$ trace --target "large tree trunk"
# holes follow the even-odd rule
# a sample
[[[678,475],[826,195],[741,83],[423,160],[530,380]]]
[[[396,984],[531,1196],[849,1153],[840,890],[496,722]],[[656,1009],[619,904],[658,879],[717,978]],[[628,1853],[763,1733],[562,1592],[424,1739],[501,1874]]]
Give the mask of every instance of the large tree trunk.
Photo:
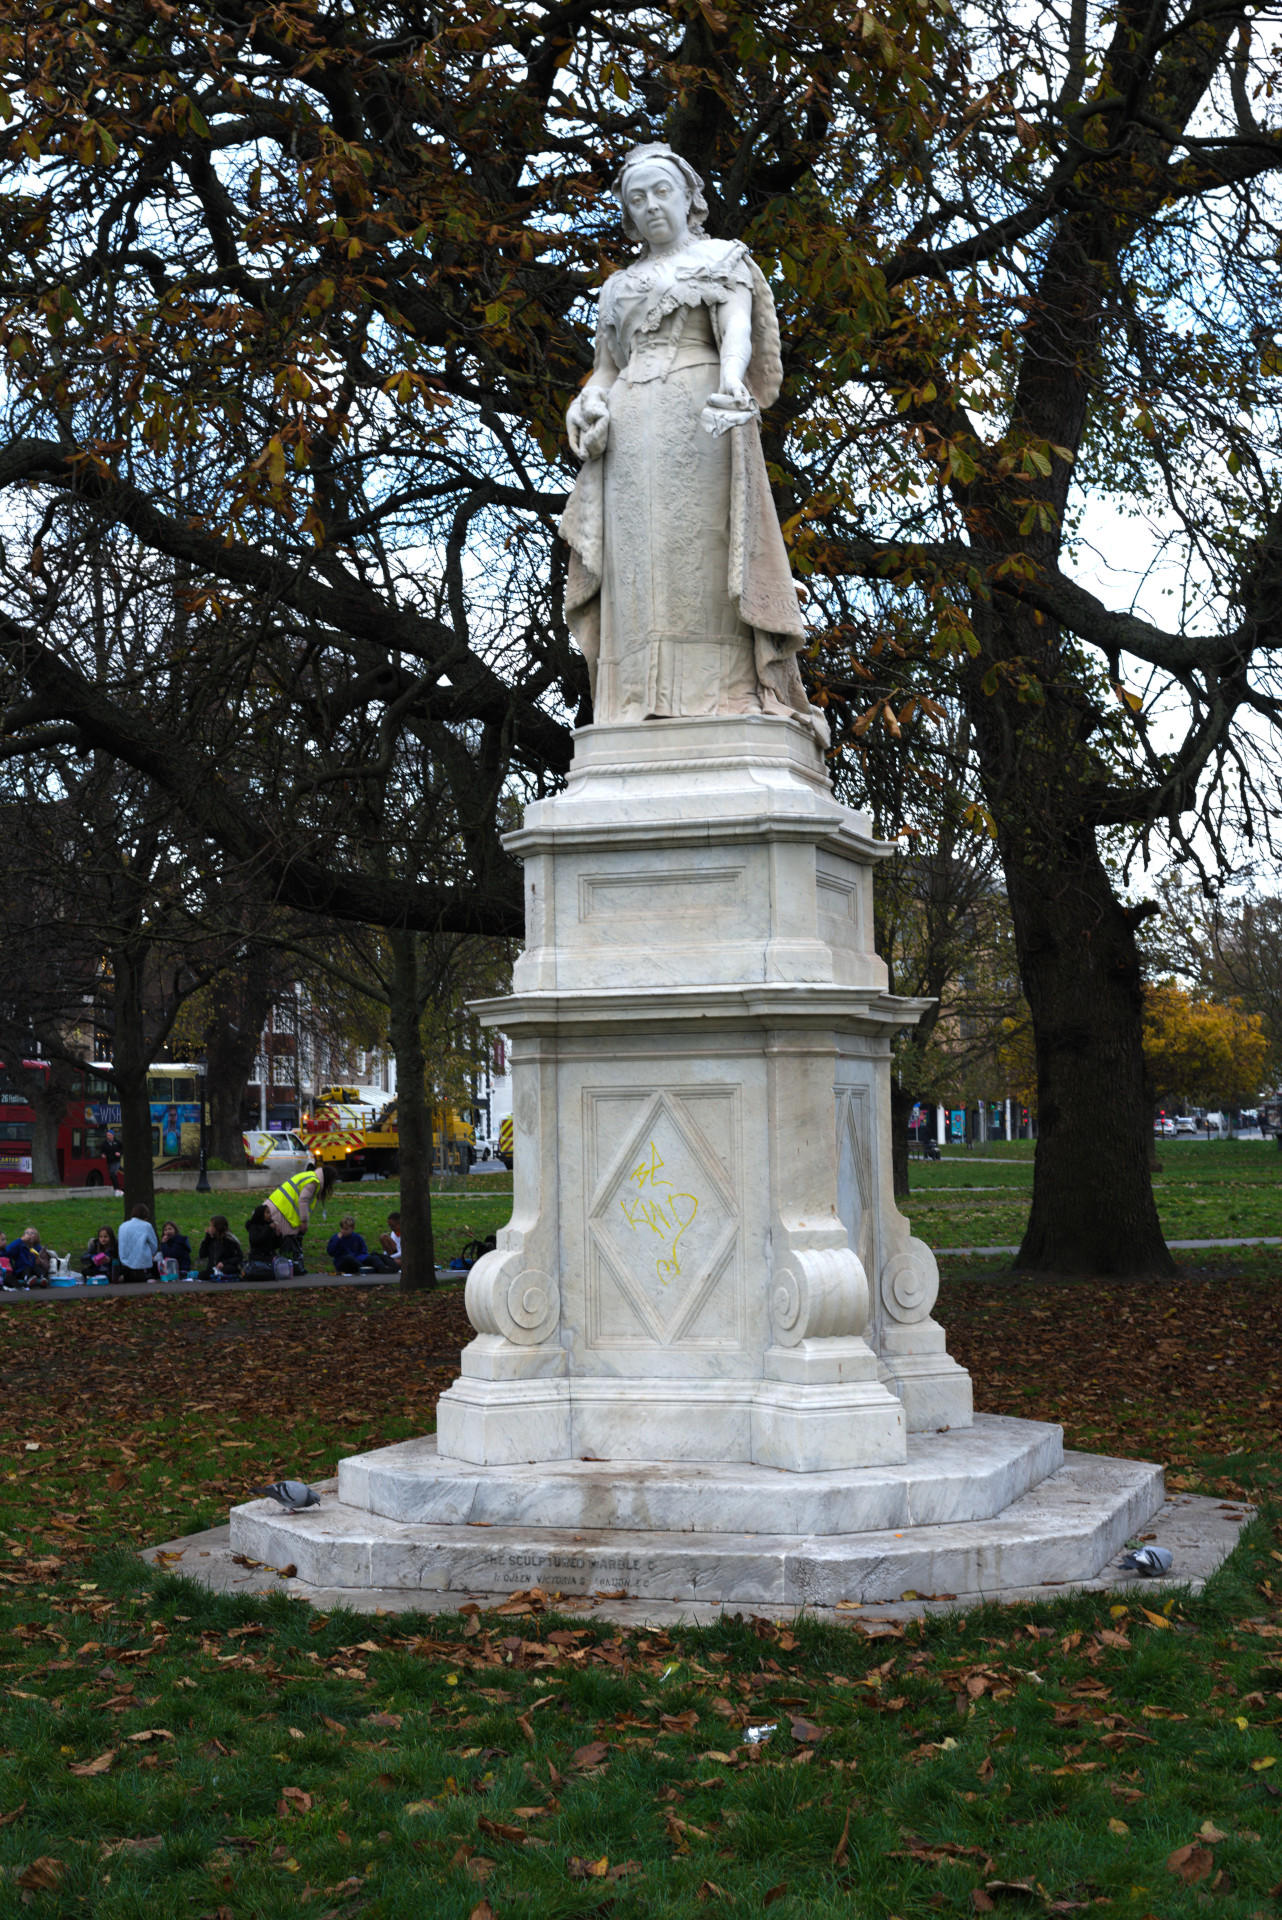
[[[110,951],[113,976],[113,1078],[121,1109],[120,1135],[123,1182],[122,1212],[127,1218],[138,1205],[147,1206],[149,1218],[155,1218],[155,1193],[151,1119],[146,1075],[152,1061],[142,1006],[143,957],[121,947]]]
[[[394,962],[389,1005],[390,1038],[396,1061],[402,1237],[401,1291],[427,1290],[436,1286],[431,1207],[432,1128],[426,1090],[426,1066],[421,1036],[419,998],[420,966],[419,935],[404,929],[391,929],[387,935]]]
[[[1149,1169],[1152,1113],[1142,1046],[1142,976],[1134,932],[1137,916],[1118,901],[1099,851],[1089,809],[1090,753],[1078,710],[1049,691],[1038,720],[1007,711],[1001,694],[989,697],[976,718],[985,781],[996,817],[1022,983],[1031,1013],[1038,1084],[1038,1126],[1032,1208],[1015,1266],[1045,1274],[1168,1275],[1175,1271],[1158,1218]],[[1021,733],[1018,760],[1010,752],[1017,729]]]
[[[1032,1210],[1015,1265],[1040,1272],[1109,1275],[1170,1275],[1175,1267],[1163,1236],[1153,1195],[1149,1159],[1153,1131],[1141,1042],[1141,975],[1131,918],[1113,896],[1107,874],[1092,848],[1054,874],[1007,867],[1024,987],[1032,1013],[1038,1078],[1038,1124]]]
[[[244,1163],[243,1141],[244,1121],[242,1109],[244,1089],[258,1053],[262,1033],[277,985],[272,952],[259,940],[249,940],[233,975],[214,982],[211,1013],[205,1029],[210,1126],[209,1153],[236,1168]]]
[[[206,1031],[207,1089],[209,1108],[209,1153],[232,1168],[244,1165],[243,1124],[242,1106],[245,1086],[260,1046],[261,1026],[248,1032],[238,1028],[225,1018],[212,1019]]]
[[[892,1075],[891,1084],[892,1170],[894,1198],[898,1199],[907,1197],[910,1190],[908,1121],[914,1102],[912,1094]]]
[[[33,1113],[31,1136],[32,1158],[31,1184],[36,1187],[57,1187],[62,1178],[57,1159],[57,1140],[59,1128],[67,1103],[67,1096],[60,1088],[52,1095],[32,1092],[28,1095]]]

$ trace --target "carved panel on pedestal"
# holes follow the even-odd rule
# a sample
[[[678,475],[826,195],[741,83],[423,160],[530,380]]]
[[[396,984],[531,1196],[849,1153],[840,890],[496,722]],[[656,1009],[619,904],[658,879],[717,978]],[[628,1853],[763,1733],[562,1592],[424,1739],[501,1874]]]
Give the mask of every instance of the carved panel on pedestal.
[[[821,935],[838,945],[861,946],[863,932],[860,908],[861,872],[853,863],[819,851],[816,855],[816,893]]]
[[[666,868],[652,872],[586,873],[579,876],[579,920],[593,924],[595,933],[603,931],[600,923],[615,919],[644,920],[648,934],[667,923],[673,914],[694,918],[718,911],[742,912],[745,895],[745,868],[741,866],[699,869]],[[628,938],[636,938],[635,929],[629,929]]]
[[[584,1136],[586,1149],[587,1345],[593,1346],[714,1348],[741,1347],[745,1336],[741,1244],[739,1089],[735,1087],[630,1094],[584,1089]]]
[[[841,1087],[836,1092],[836,1136],[838,1183],[838,1210],[852,1246],[868,1275],[877,1273],[875,1254],[877,1217],[870,1147],[872,1120],[870,1088],[864,1087]]]

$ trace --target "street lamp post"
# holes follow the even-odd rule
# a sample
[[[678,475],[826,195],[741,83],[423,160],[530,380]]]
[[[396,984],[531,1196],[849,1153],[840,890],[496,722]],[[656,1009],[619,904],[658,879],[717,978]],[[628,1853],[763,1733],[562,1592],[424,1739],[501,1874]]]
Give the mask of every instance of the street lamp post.
[[[198,1175],[195,1190],[200,1193],[207,1193],[211,1191],[207,1168],[206,1073],[207,1064],[205,1060],[197,1062],[199,1069],[199,1152]]]

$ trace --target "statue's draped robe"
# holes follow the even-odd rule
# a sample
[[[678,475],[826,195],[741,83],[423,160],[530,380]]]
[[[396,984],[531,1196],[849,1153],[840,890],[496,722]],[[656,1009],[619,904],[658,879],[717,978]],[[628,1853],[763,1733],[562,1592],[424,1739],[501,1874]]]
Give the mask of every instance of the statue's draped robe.
[[[617,368],[618,377],[608,389],[609,433],[604,456],[585,461],[560,527],[571,552],[566,594],[566,618],[590,668],[596,722],[757,711],[798,713],[827,737],[822,718],[807,700],[795,657],[804,640],[798,598],[769,489],[756,417],[715,436],[699,424],[703,408],[720,386],[719,351],[722,308],[734,289],[752,295],[752,356],[744,382],[761,407],[776,398],[781,379],[777,324],[770,290],[743,244],[699,239],[668,260],[643,260],[609,278],[601,294],[597,365]]]

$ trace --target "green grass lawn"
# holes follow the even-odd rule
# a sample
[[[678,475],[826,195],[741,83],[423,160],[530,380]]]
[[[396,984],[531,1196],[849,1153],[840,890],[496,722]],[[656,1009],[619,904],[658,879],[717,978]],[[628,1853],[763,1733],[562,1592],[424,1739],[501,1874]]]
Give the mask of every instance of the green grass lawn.
[[[1157,1144],[1160,1169],[1154,1176],[1154,1189],[1164,1230],[1171,1239],[1210,1239],[1282,1235],[1282,1155],[1271,1141],[1200,1142],[1168,1139]],[[947,1149],[940,1163],[914,1161],[910,1168],[911,1193],[903,1209],[911,1216],[915,1232],[936,1248],[1018,1244],[1026,1221],[1033,1176],[1033,1149],[1030,1143],[997,1144],[982,1149]]]
[[[1282,1261],[1275,1249],[1221,1273],[1191,1272],[1177,1283],[1038,1285],[947,1264],[940,1313],[987,1409],[1064,1419],[1070,1442],[1166,1458],[1177,1485],[1267,1503],[1238,1554],[1203,1597],[1097,1596],[869,1630],[748,1617],[685,1633],[623,1630],[592,1616],[558,1619],[551,1596],[519,1596],[497,1612],[446,1617],[317,1615],[300,1602],[220,1597],[136,1561],[134,1546],[218,1521],[254,1481],[288,1468],[319,1479],[344,1452],[426,1430],[467,1331],[458,1291],[146,1296],[7,1309],[0,1390],[0,1912],[160,1920],[270,1920],[276,1915],[462,1920],[534,1915],[900,1917],[1098,1913],[1110,1920],[1273,1920],[1282,1882],[1282,1526],[1278,1519],[1282,1390]]]

